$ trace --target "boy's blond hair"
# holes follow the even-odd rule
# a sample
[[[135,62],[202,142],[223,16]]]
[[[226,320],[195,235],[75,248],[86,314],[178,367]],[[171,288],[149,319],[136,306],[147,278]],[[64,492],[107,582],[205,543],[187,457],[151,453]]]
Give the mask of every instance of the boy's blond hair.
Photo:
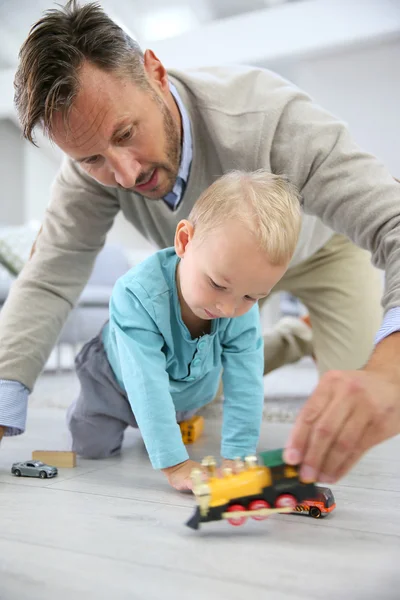
[[[230,219],[240,220],[249,230],[258,242],[262,250],[266,252],[268,259],[272,265],[282,265],[289,262],[295,250],[299,235],[301,224],[301,214],[299,196],[297,190],[289,181],[287,177],[273,174],[263,169],[252,172],[247,172],[236,170],[229,172],[218,179],[203,192],[193,207],[188,218],[194,225],[195,236],[200,236],[200,241],[210,232],[221,226]]]

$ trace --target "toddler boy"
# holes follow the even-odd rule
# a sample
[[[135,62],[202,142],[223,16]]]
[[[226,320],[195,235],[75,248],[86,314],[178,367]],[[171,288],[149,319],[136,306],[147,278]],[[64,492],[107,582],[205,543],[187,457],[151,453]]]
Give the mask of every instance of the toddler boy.
[[[257,301],[269,294],[285,272],[296,247],[301,219],[299,199],[296,191],[286,178],[261,170],[250,173],[233,171],[216,180],[198,199],[189,216],[178,223],[173,247],[159,251],[129,271],[117,281],[110,302],[110,318],[98,336],[86,344],[75,360],[81,387],[80,395],[68,412],[68,422],[73,440],[73,450],[84,457],[101,458],[120,452],[125,428],[129,425],[140,429],[152,466],[163,471],[174,488],[182,490],[191,488],[190,472],[197,464],[189,458],[178,423],[188,418],[214,399],[222,375],[224,394],[221,454],[225,461],[255,453],[259,437],[264,398],[263,381],[263,342]]]

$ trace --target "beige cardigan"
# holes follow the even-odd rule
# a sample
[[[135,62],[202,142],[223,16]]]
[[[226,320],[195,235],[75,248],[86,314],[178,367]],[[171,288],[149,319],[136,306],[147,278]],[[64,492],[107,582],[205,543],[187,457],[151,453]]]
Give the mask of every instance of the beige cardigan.
[[[371,251],[375,265],[387,268],[384,307],[400,306],[400,189],[383,165],[355,145],[344,124],[314,103],[307,95],[285,80],[266,70],[239,66],[202,69],[184,72],[171,71],[170,75],[189,114],[193,137],[193,161],[184,200],[174,213],[161,201],[150,201],[133,193],[103,187],[90,178],[70,159],[66,159],[52,189],[52,198],[45,215],[36,250],[14,285],[0,316],[0,378],[20,381],[31,389],[46,361],[66,318],[88,279],[95,259],[119,210],[142,233],[159,247],[172,246],[176,223],[187,215],[199,194],[220,175],[231,169],[254,170],[261,167],[288,175],[301,191],[304,212],[301,236],[291,265],[297,264],[311,255],[329,240],[333,230],[343,233],[359,245]]]

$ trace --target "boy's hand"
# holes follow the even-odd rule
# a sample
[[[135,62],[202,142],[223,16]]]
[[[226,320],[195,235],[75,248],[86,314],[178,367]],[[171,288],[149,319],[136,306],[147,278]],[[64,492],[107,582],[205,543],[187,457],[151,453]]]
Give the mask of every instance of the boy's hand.
[[[0,425],[0,442],[4,434],[5,429],[4,427]]]
[[[166,476],[170,485],[176,489],[180,491],[192,490],[193,483],[190,477],[192,469],[197,468],[204,472],[204,468],[200,464],[196,462],[191,460],[187,460],[175,466],[163,469],[162,470]]]
[[[223,469],[228,468],[230,468],[234,474],[235,472],[235,461],[230,459],[223,459],[221,464],[220,471],[221,469],[221,474],[223,473]]]

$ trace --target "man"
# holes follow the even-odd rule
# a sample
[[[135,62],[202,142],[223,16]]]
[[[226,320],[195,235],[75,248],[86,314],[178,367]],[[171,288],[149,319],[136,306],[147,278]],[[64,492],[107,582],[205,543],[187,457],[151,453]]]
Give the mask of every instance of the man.
[[[90,274],[94,262],[118,211],[159,247],[172,246],[176,223],[187,216],[198,195],[214,180],[231,169],[254,170],[262,168],[287,175],[301,192],[304,217],[297,251],[278,288],[294,292],[308,307],[313,325],[315,352],[322,378],[300,413],[286,446],[286,461],[300,464],[303,479],[335,482],[372,446],[400,432],[400,189],[392,177],[376,159],[357,148],[343,125],[311,101],[307,95],[269,71],[238,66],[169,73],[150,49],[143,53],[100,9],[90,5],[80,8],[71,0],[65,9],[50,12],[33,29],[22,48],[16,80],[16,102],[25,138],[33,142],[33,128],[40,126],[66,155],[32,256],[10,294],[0,318],[0,424],[7,436],[24,431],[27,397],[54,344],[61,327]],[[383,298],[384,318],[381,328],[380,287],[376,272],[370,264],[370,251],[375,266],[386,269],[386,291]],[[276,340],[265,340],[266,365],[274,355]]]

